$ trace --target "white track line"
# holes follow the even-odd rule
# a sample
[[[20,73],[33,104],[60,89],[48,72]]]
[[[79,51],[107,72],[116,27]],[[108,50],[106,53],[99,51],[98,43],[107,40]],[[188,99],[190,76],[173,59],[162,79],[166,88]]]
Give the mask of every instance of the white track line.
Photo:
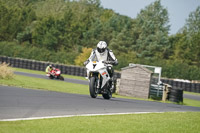
[[[43,119],[58,118],[74,117],[79,116],[95,116],[110,115],[118,115],[133,114],[140,114],[155,113],[165,113],[163,112],[129,112],[125,113],[113,113],[99,114],[85,114],[71,115],[54,116],[37,117],[23,118],[9,119],[0,119],[0,121],[15,121],[28,120],[32,120]]]

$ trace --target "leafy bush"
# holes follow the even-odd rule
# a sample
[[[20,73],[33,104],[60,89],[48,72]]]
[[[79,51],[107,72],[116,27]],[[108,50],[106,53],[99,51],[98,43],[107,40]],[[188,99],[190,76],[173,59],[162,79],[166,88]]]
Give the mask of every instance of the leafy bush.
[[[13,73],[12,69],[11,69],[7,66],[9,65],[5,63],[1,63],[0,66],[0,79],[12,79],[14,74]]]
[[[11,57],[17,57],[21,58],[30,59],[41,61],[48,61],[58,63],[62,63],[70,65],[74,64],[74,61],[76,57],[78,54],[79,53],[75,51],[71,52],[68,52],[64,50],[64,49],[57,52],[48,50],[49,49],[44,48],[40,48],[32,46],[29,46],[28,44],[24,46],[19,44],[15,42],[0,42],[0,47],[1,47],[0,51],[0,55]]]
[[[196,66],[192,65],[189,65],[183,62],[176,60],[177,61],[168,60],[166,64],[163,67],[163,71],[162,75],[169,78],[178,78],[182,79],[195,80],[200,80],[200,68]]]
[[[92,49],[93,48],[82,48],[82,53],[78,56],[77,57],[75,60],[75,65],[83,66],[84,61],[86,61],[89,57],[91,53]]]

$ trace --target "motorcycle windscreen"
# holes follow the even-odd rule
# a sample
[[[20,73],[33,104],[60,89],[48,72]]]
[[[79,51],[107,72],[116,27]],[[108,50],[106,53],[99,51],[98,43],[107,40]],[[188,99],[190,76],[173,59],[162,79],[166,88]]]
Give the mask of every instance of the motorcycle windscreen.
[[[107,82],[108,80],[109,82],[110,77],[107,71],[108,70],[102,69],[104,70],[99,70],[99,72],[101,75],[103,79],[102,81],[102,85],[101,88],[103,88]]]

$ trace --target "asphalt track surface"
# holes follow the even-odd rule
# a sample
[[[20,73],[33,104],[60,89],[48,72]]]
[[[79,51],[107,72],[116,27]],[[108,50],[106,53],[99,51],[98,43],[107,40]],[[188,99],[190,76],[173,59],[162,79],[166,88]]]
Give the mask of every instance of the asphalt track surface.
[[[20,72],[15,72],[15,74],[26,76],[38,78],[49,79],[46,75],[35,74]],[[65,78],[64,82],[67,82],[79,84],[88,85],[89,84],[88,81],[84,80],[79,80],[75,79]],[[195,100],[199,100],[200,102],[200,95],[195,95],[187,94],[183,94],[183,97],[186,98]]]
[[[200,102],[200,95],[196,95],[188,94],[184,94],[183,97],[186,98],[194,100],[199,100]]]
[[[45,117],[78,115],[85,115],[89,114],[91,115],[100,114],[123,113],[136,113],[141,112],[139,113],[148,112],[175,112],[196,111],[200,112],[200,107],[195,107],[166,103],[139,100],[125,99],[117,98],[113,98],[109,100],[106,100],[99,96],[95,99],[91,98],[88,92],[88,95],[71,94],[66,93],[52,92],[54,91],[37,90],[27,89],[15,87],[5,86],[0,86],[0,120],[22,119],[23,118]]]

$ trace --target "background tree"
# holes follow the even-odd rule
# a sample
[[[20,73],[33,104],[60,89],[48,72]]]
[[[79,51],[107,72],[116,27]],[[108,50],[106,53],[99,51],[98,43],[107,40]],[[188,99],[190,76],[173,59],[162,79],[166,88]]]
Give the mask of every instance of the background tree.
[[[139,13],[136,19],[135,31],[140,31],[137,41],[135,49],[137,52],[139,57],[146,58],[162,58],[163,56],[162,54],[165,48],[168,47],[169,40],[168,39],[169,26],[168,23],[169,21],[167,9],[163,8],[161,4],[160,0],[158,0],[148,6],[143,10]]]
[[[75,65],[83,66],[84,62],[88,59],[92,51],[92,48],[84,48],[86,47],[82,48],[82,53],[78,56],[76,57],[75,61]]]
[[[145,64],[163,67],[163,76],[171,78],[200,79],[199,75],[200,61],[200,7],[190,14],[183,29],[178,33],[174,35],[168,36],[169,26],[168,11],[161,4],[160,0],[157,0],[143,9],[141,11],[136,18],[133,19],[119,14],[110,9],[104,9],[101,5],[100,0],[16,0],[0,0],[0,47],[1,45],[0,55],[8,56],[63,63],[73,65],[82,65],[83,61],[81,57],[86,55],[91,52],[91,48],[95,48],[97,43],[102,40],[106,41],[110,49],[112,49],[120,64],[115,68],[120,70],[120,68],[125,67],[130,63]]]
[[[185,25],[182,30],[177,36],[179,36],[179,40],[175,43],[175,54],[173,59],[180,60],[183,62],[186,62],[187,64],[200,66],[200,29],[200,5],[195,11],[190,14],[188,19],[187,20]]]

